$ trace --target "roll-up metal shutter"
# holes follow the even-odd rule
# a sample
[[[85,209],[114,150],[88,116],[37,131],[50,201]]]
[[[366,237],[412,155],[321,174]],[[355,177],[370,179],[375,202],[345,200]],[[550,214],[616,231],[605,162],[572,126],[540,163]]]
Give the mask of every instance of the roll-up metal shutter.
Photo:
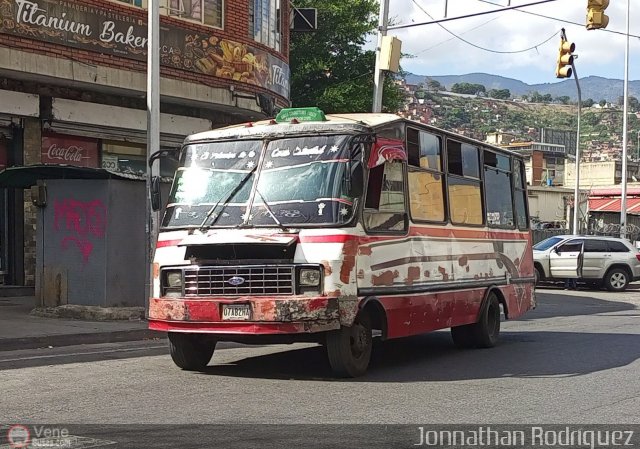
[[[73,135],[98,139],[113,140],[142,144],[146,144],[147,138],[146,131],[119,128],[103,127],[78,123],[73,123],[56,121],[45,122],[44,129],[57,133]],[[161,133],[160,138],[160,143],[163,148],[172,148],[181,146],[186,136]]]

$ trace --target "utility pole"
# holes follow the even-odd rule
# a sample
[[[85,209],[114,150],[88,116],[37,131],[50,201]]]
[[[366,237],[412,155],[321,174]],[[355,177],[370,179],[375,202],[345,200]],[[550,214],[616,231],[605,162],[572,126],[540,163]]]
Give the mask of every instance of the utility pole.
[[[152,154],[160,149],[160,100],[159,33],[160,25],[159,0],[148,0],[148,26],[147,91],[147,161]],[[156,242],[158,218],[158,212],[153,211],[151,205],[151,179],[159,174],[159,163],[157,159],[150,167],[147,163],[146,190],[146,233],[147,237],[146,248],[146,269],[145,302],[148,311],[148,302],[152,293],[153,277],[152,265]]]
[[[382,104],[384,80],[384,73],[381,69],[381,51],[383,43],[383,37],[387,35],[387,30],[389,7],[389,0],[380,0],[379,20],[377,42],[374,79],[374,86],[373,105],[372,112],[377,113],[382,112]]]
[[[630,9],[630,0],[627,0],[626,29],[625,65],[624,66],[625,73],[624,78],[624,88],[623,99],[624,103],[623,110],[623,131],[622,154],[622,178],[620,224],[621,238],[625,238],[627,233],[626,231],[627,219],[627,164],[628,122],[628,89],[629,55]]]

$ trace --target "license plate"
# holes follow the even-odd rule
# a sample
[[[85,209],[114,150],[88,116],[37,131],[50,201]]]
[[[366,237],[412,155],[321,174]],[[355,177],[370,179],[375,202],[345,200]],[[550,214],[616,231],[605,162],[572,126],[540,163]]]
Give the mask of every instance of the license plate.
[[[249,320],[251,312],[250,306],[249,304],[231,305],[227,305],[223,304],[222,309],[222,320]]]

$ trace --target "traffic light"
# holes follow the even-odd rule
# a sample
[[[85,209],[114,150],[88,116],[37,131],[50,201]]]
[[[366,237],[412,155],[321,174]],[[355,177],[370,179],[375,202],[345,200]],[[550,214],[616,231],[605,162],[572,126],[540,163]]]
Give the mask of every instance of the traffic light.
[[[609,0],[588,0],[587,11],[587,18],[586,28],[589,30],[604,28],[606,28],[609,22],[609,17],[603,11],[609,6]]]
[[[573,55],[572,54],[575,50],[575,44],[566,40],[561,38],[557,63],[556,74],[556,78],[570,78],[572,74]]]

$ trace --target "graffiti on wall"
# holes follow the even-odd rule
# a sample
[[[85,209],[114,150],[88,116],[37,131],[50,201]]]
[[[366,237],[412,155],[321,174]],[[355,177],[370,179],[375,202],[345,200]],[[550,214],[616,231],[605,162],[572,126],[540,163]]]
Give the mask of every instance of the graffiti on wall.
[[[93,251],[96,240],[104,238],[106,229],[107,210],[104,204],[99,200],[94,200],[86,202],[76,200],[71,198],[60,200],[55,199],[54,206],[54,232],[64,234],[60,244],[63,251],[74,245],[80,252],[84,264],[87,264]]]

